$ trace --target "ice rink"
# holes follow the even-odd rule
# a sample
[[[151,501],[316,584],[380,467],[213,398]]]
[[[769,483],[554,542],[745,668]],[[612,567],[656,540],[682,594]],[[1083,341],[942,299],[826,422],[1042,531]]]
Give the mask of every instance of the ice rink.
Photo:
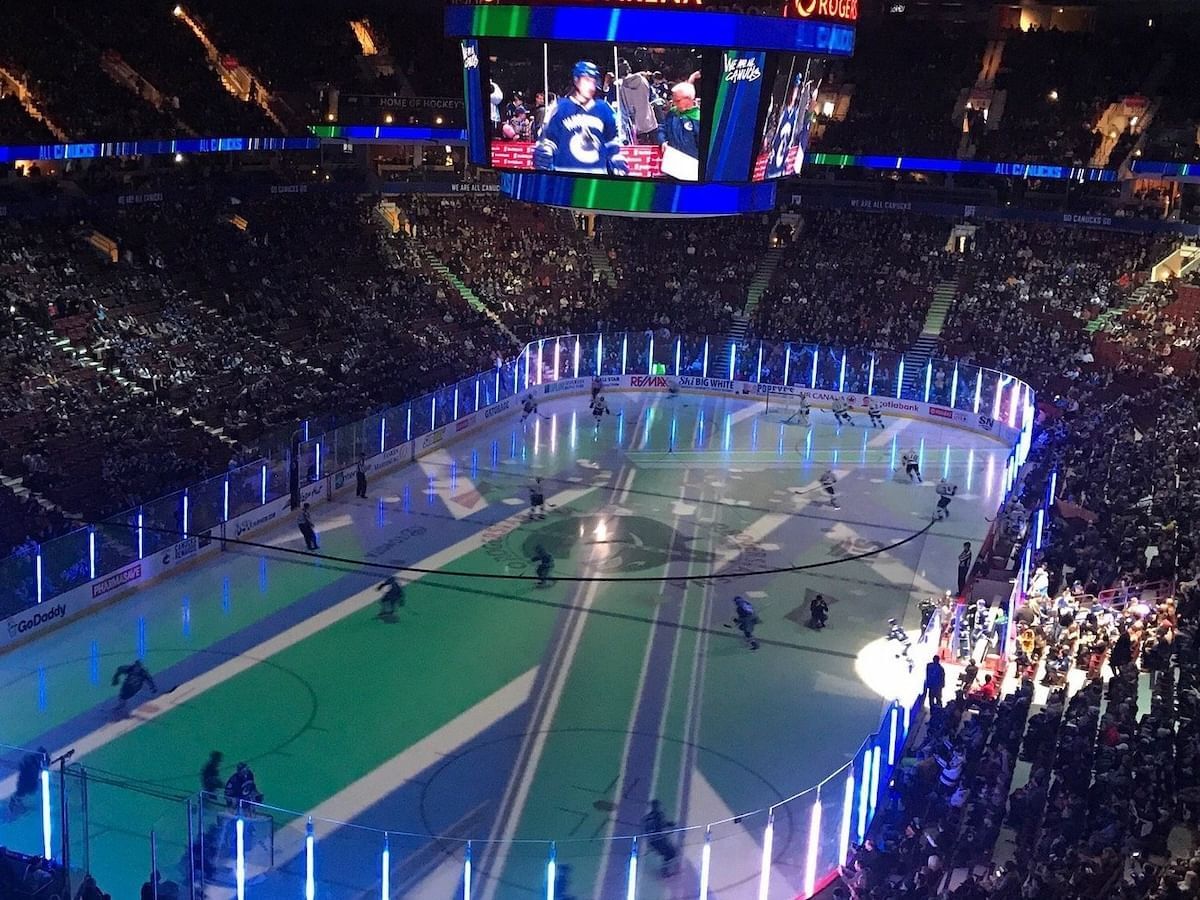
[[[753,897],[765,807],[815,784],[845,763],[879,721],[888,679],[865,679],[860,653],[886,634],[889,616],[915,625],[918,598],[953,587],[963,540],[978,548],[1001,496],[1007,448],[982,434],[890,416],[884,429],[835,427],[830,413],[814,409],[811,427],[787,424],[748,399],[613,392],[610,415],[595,429],[585,396],[549,401],[523,426],[514,415],[371,482],[365,501],[346,492],[313,507],[322,550],[307,556],[291,517],[282,525],[0,656],[0,741],[76,752],[73,761],[110,775],[89,783],[86,835],[75,835],[102,887],[117,897],[135,896],[149,869],[149,834],[154,829],[162,874],[184,881],[188,839],[182,800],[199,789],[198,772],[212,750],[224,753],[226,777],[239,759],[249,762],[276,812],[273,866],[254,871],[247,897],[303,897],[305,812],[349,825],[316,824],[318,897],[379,896],[380,835],[356,826],[389,830],[390,883],[395,896],[453,897],[470,838],[476,898],[543,896],[548,839],[575,898],[622,896],[631,841],[654,798],[672,821],[702,827],[685,834],[679,873],[662,879],[652,850],[643,846],[639,898],[694,896],[703,824],[728,819],[713,833],[711,897]],[[114,716],[113,670],[141,656],[161,688],[123,719]],[[774,826],[780,870],[771,896],[793,897],[799,882],[786,848],[809,824],[785,815]],[[0,817],[0,843],[21,848],[41,826],[36,810],[13,814]],[[750,598],[761,618],[754,652],[729,625],[736,593]],[[408,583],[407,602],[393,617],[381,617],[379,583],[397,570]],[[947,520],[931,523],[937,478],[944,475],[961,486]],[[551,586],[536,586],[531,558],[540,544],[556,559]],[[912,484],[894,470],[909,446],[921,453],[924,485]],[[821,632],[805,627],[814,592],[830,601],[830,626]],[[545,519],[528,520],[528,485],[541,476],[548,504]],[[840,510],[832,509],[817,480],[828,467],[837,474]]]

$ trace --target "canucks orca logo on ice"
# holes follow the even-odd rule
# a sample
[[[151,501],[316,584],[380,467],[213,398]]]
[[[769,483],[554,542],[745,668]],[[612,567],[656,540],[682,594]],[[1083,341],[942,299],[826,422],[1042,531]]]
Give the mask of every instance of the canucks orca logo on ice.
[[[527,559],[532,557],[539,543],[556,559],[575,558],[580,569],[579,574],[586,574],[588,570],[634,573],[661,567],[670,562],[694,559],[696,554],[686,536],[676,535],[668,524],[647,517],[635,515],[589,515],[556,521],[537,531],[523,535],[522,552]],[[559,571],[565,572],[575,566],[560,566]]]
[[[565,514],[551,517],[544,527],[515,529],[499,534],[484,544],[483,551],[510,574],[531,574],[534,568],[531,560],[540,545],[558,562],[554,572],[559,575],[584,576],[595,572],[637,574],[662,568],[671,563],[688,562],[711,567],[718,563],[717,554],[698,546],[701,537],[675,531],[669,523],[645,516],[601,511],[584,515]],[[766,549],[733,528],[713,525],[725,563],[721,572],[730,578],[765,567],[769,561]],[[736,552],[731,562],[726,554],[731,550]]]

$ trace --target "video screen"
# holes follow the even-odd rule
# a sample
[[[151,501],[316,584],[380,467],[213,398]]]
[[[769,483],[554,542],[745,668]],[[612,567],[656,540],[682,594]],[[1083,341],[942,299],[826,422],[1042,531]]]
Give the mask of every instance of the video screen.
[[[803,166],[823,71],[822,61],[802,56],[791,55],[779,57],[770,95],[752,178],[756,182],[799,174]]]
[[[489,111],[492,131],[490,156],[492,168],[696,182],[702,174],[705,123],[701,103],[702,54],[689,49],[636,47],[605,44],[502,41],[489,46]]]

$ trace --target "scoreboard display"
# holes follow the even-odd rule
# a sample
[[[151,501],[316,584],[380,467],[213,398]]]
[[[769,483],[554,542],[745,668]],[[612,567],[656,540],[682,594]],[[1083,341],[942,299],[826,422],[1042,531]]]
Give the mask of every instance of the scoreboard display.
[[[501,191],[525,200],[617,212],[713,215],[753,211],[774,205],[774,180],[801,172],[818,92],[829,58],[853,53],[856,3],[789,0],[759,14],[714,9],[700,0],[578,0],[562,2],[493,3],[480,1],[449,4],[445,32],[461,42],[469,161],[501,172]]]

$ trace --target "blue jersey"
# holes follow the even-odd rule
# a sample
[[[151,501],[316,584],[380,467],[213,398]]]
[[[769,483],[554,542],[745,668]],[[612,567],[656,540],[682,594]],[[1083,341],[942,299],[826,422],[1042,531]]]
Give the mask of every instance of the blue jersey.
[[[616,117],[612,107],[603,100],[595,100],[583,105],[570,98],[562,98],[557,103],[541,134],[534,151],[534,168],[563,172],[604,174],[626,167],[622,156]]]
[[[799,106],[789,106],[783,110],[777,127],[768,162],[766,174],[766,178],[775,178],[787,174],[787,156],[793,141],[798,123]]]

